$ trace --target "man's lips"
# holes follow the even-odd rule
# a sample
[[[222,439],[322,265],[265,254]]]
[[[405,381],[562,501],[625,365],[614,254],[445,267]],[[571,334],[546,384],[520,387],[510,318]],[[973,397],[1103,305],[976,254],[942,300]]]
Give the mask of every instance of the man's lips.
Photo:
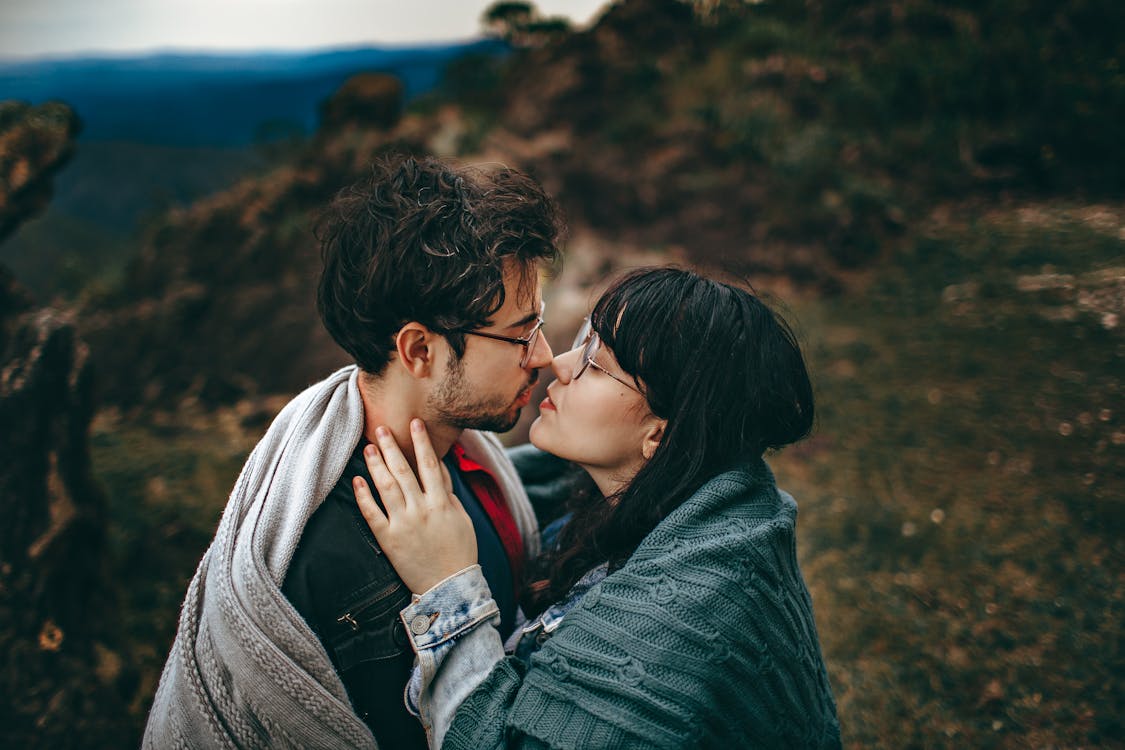
[[[530,402],[531,394],[537,383],[539,374],[537,370],[532,372],[528,382],[524,389],[521,390],[514,401],[519,407],[527,406]]]
[[[557,384],[557,380],[548,385],[546,397],[540,405],[540,411],[548,410],[549,411],[557,411],[557,407],[551,396],[551,391]]]

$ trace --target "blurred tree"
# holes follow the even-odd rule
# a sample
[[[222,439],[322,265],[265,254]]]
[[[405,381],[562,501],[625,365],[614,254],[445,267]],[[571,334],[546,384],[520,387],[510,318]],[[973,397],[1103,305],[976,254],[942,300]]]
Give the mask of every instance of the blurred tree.
[[[384,73],[360,73],[351,77],[330,97],[321,104],[321,134],[334,132],[349,126],[368,127],[386,131],[394,127],[403,115],[404,87],[399,77]]]
[[[527,2],[510,2],[500,1],[487,8],[482,15],[482,23],[488,32],[500,37],[511,43],[513,40],[532,19],[536,12],[533,5]]]
[[[542,17],[532,3],[500,0],[486,9],[482,15],[482,23],[488,33],[498,36],[513,46],[522,48],[537,47],[570,31],[570,22],[564,16]]]

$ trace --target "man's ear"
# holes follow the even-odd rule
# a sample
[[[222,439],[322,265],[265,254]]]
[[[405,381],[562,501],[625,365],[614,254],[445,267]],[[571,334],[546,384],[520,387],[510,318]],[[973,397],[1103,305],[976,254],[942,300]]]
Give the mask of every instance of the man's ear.
[[[655,453],[664,435],[665,430],[667,426],[667,420],[654,417],[646,429],[644,435],[642,442],[642,454],[645,460],[651,459]]]
[[[396,353],[401,364],[411,375],[417,378],[425,378],[434,371],[438,336],[420,323],[414,322],[409,322],[402,327],[396,336]]]

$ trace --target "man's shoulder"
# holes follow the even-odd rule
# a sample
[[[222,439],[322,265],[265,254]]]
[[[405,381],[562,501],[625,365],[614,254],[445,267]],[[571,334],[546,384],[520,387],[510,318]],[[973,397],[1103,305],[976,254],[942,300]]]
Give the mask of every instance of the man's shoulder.
[[[329,562],[358,555],[365,559],[371,557],[381,557],[382,553],[374,536],[358,509],[351,486],[351,472],[346,472],[309,519],[301,536],[294,560],[313,557],[321,561],[321,567],[328,566]]]
[[[306,618],[326,616],[340,609],[346,609],[356,598],[365,596],[372,588],[384,588],[400,580],[382,552],[356,505],[350,479],[357,473],[350,461],[343,475],[307,522],[285,577],[283,591]]]

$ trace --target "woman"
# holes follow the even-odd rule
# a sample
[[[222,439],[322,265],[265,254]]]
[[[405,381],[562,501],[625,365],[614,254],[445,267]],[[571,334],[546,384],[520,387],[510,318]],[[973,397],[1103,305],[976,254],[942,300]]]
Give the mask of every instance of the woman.
[[[418,658],[407,702],[420,715],[434,748],[839,747],[839,730],[807,591],[795,557],[795,502],[778,489],[762,455],[807,436],[813,422],[812,390],[799,347],[785,322],[746,291],[679,269],[636,270],[615,283],[599,300],[574,349],[554,359],[555,376],[530,435],[533,445],[582,467],[597,488],[571,502],[571,516],[540,565],[544,576],[526,588],[524,609],[534,618],[511,639],[507,657],[495,627],[496,609],[476,562],[472,528],[450,489],[419,420],[412,428],[418,479],[389,436],[368,449],[367,458],[385,513],[361,479],[356,486],[357,500],[375,536],[415,597],[401,615]]]

